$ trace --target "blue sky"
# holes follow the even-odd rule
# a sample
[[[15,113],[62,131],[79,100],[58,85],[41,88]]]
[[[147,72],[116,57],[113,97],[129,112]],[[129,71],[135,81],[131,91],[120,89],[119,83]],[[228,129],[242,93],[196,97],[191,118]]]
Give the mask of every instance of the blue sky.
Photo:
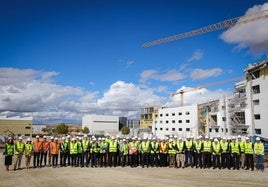
[[[268,50],[267,19],[225,30],[217,31],[148,48],[140,48],[143,43],[202,27],[251,12],[263,10],[268,8],[268,1],[246,1],[242,0],[230,1],[195,0],[179,1],[164,0],[144,1],[103,1],[99,0],[91,1],[51,1],[28,1],[0,1],[0,81],[1,87],[0,100],[0,111],[2,115],[34,115],[34,123],[75,122],[80,123],[82,115],[90,113],[119,115],[134,119],[138,118],[140,107],[155,105],[170,106],[179,106],[179,97],[170,98],[170,93],[175,92],[185,87],[194,87],[205,84],[229,79],[234,77],[243,76],[243,71],[248,64],[264,58]],[[233,92],[234,82],[224,84],[204,89],[200,97],[200,90],[185,96],[187,105],[218,98]],[[197,94],[194,100],[191,94]]]

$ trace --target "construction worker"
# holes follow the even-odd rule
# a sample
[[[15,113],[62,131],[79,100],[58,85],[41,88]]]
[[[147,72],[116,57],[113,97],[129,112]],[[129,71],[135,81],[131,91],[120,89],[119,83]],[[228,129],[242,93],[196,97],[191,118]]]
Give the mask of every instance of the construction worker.
[[[222,169],[228,168],[230,171],[230,150],[229,143],[230,142],[226,141],[226,137],[223,137],[220,143],[222,151],[221,156],[221,165]]]
[[[221,169],[220,156],[221,158],[221,147],[219,142],[218,139],[214,139],[214,143],[213,141],[212,146],[213,162],[213,169],[217,168]]]
[[[67,148],[68,144],[65,137],[62,137],[60,147],[60,166],[62,167],[66,167],[67,150]]]
[[[60,143],[58,142],[58,138],[55,138],[53,142],[50,143],[50,151],[52,158],[52,167],[55,168],[57,167],[58,162],[58,158],[60,147]]]
[[[144,169],[144,165],[146,165],[148,169],[149,165],[149,158],[150,146],[150,142],[148,138],[146,140],[145,138],[143,142],[141,142],[141,148],[142,160],[141,158],[142,163],[141,164]]]
[[[182,167],[184,170],[185,166],[185,142],[181,139],[183,138],[179,137],[177,142],[176,145],[177,152],[176,159],[178,169],[180,167]]]
[[[210,165],[211,161],[210,158],[211,160],[212,144],[210,140],[209,140],[208,136],[205,136],[205,139],[203,143],[203,162],[202,166],[203,164],[203,169],[208,168],[212,167]]]
[[[194,153],[195,157],[194,161],[195,160],[194,164],[197,169],[199,167],[202,168],[202,156],[203,144],[201,140],[201,137],[197,137],[196,141],[194,143]]]
[[[66,157],[67,165],[70,166],[71,164],[71,159],[70,150],[71,136],[69,135],[67,135],[67,139],[66,140],[67,144]]]
[[[243,141],[241,136],[239,135],[238,134],[237,140],[239,144],[240,148],[240,159],[239,166],[243,169],[244,169],[245,161],[245,141]]]
[[[54,137],[52,136],[49,143],[49,147],[48,158],[48,164],[50,168],[52,165],[52,158],[51,149],[51,145],[54,141]]]
[[[113,136],[109,144],[109,166],[112,167],[112,166],[116,167],[117,162],[117,158],[116,158],[118,147],[118,143]]]
[[[48,140],[47,142],[47,137],[45,136],[43,136],[42,148],[40,162],[41,167],[44,160],[44,166],[48,165],[47,164],[47,159],[49,151],[50,142]]]
[[[99,144],[96,138],[95,137],[92,141],[92,160],[91,167],[98,167],[98,163],[100,150]]]
[[[167,156],[169,147],[167,142],[165,138],[163,138],[160,144],[160,148],[159,146],[160,152],[160,167],[166,167],[167,165]]]
[[[264,162],[263,164],[264,158],[264,144],[260,141],[260,137],[258,137],[257,136],[256,141],[254,145],[254,150],[256,162],[256,167],[257,171],[260,170],[263,172],[264,170]]]
[[[82,157],[83,155],[82,138],[80,137],[78,137],[77,146],[78,146],[77,151],[77,159],[76,166],[78,167],[80,164],[80,167],[83,167],[83,161]]]
[[[23,154],[25,150],[25,145],[22,141],[22,137],[20,137],[19,136],[18,141],[15,142],[15,151],[16,159],[14,167],[14,172],[17,169],[19,169],[20,171],[21,167],[21,162]]]
[[[138,149],[137,162],[137,166],[141,165],[142,163],[142,159],[141,146],[141,142],[142,144],[141,138],[138,138],[138,142],[137,140],[136,142]]]
[[[234,171],[235,169],[239,170],[239,166],[240,158],[239,160],[240,150],[240,146],[238,142],[237,143],[235,136],[234,138],[233,136],[232,141],[230,144],[230,151],[232,159],[233,169]]]
[[[42,150],[42,141],[40,141],[40,139],[39,135],[37,135],[35,141],[33,142],[34,148],[34,157],[33,162],[34,168],[39,167],[40,167],[41,164],[40,163],[41,160],[40,159],[41,154]]]
[[[245,166],[246,170],[249,170],[250,167],[253,172],[254,170],[254,157],[253,159],[254,151],[254,146],[253,142],[251,142],[249,137],[246,137],[245,148]]]
[[[31,140],[32,139],[28,138],[26,143],[25,146],[25,155],[26,167],[27,171],[30,167],[30,164],[31,158],[33,154],[34,150],[33,152],[33,146],[31,142]]]
[[[185,143],[185,158],[186,164],[185,162],[186,166],[185,164],[186,167],[190,166],[193,167],[193,142],[190,137],[187,137]]]
[[[71,164],[72,167],[76,167],[77,153],[78,149],[78,145],[76,141],[76,138],[72,138],[70,144],[70,150]]]
[[[132,139],[132,142],[130,142],[129,147],[130,162],[130,166],[133,167],[137,167],[137,163],[138,157],[137,159],[138,155],[138,144],[136,143],[136,139],[134,136]]]
[[[100,162],[100,167],[107,167],[107,163],[108,147],[108,143],[107,143],[105,138],[102,138],[100,144],[99,142],[100,150],[100,160],[99,164]]]
[[[158,159],[159,149],[159,145],[158,140],[157,142],[155,136],[152,141],[150,143],[150,150],[151,152],[150,157],[151,167],[159,166],[158,165]]]
[[[83,168],[84,166],[87,162],[89,155],[89,147],[90,143],[89,145],[89,140],[87,135],[84,135],[82,142],[83,151],[82,156],[82,161],[81,163],[82,165]]]
[[[176,165],[176,143],[172,140],[174,139],[170,139],[169,141],[168,148],[169,161],[169,165],[170,169],[171,167],[175,167]]]
[[[121,164],[122,167],[125,167],[129,151],[129,146],[127,142],[126,143],[126,139],[123,139],[122,144],[120,147]]]
[[[12,158],[14,154],[14,145],[13,138],[11,137],[9,137],[7,142],[5,144],[5,153],[4,151],[5,159],[5,163],[6,171],[9,171],[9,166],[12,165]]]

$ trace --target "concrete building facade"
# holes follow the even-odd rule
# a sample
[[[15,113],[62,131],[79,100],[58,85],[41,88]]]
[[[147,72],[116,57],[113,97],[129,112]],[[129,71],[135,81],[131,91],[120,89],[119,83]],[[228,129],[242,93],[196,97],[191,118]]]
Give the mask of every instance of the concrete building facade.
[[[33,124],[33,117],[18,117],[20,116],[11,117],[1,116],[0,119],[0,134],[3,135],[8,135],[13,134],[17,136],[23,136],[30,137],[32,136]]]
[[[90,134],[96,134],[103,135],[106,133],[115,133],[119,132],[119,116],[100,115],[93,114],[89,114],[82,117],[82,128],[87,127],[89,128],[90,132]]]
[[[176,135],[181,137],[194,136],[196,137],[198,134],[198,125],[197,127],[198,122],[197,105],[191,105],[193,106],[188,106],[172,108],[162,108],[158,110],[158,114],[156,114],[154,122],[152,132],[154,137],[155,136],[161,138],[167,137],[171,135]]]

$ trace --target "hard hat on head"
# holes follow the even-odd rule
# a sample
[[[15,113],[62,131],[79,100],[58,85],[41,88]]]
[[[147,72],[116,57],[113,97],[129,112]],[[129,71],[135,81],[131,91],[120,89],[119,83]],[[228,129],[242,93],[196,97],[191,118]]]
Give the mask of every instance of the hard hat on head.
[[[257,136],[256,141],[260,141],[260,137],[258,137]]]
[[[20,135],[19,140],[22,140],[22,137]]]
[[[65,140],[65,137],[62,137],[62,140]]]
[[[40,138],[38,134],[36,137],[36,138]]]
[[[43,135],[43,139],[46,139],[48,137],[44,136]]]
[[[27,140],[28,142],[32,140],[30,139],[29,137]]]

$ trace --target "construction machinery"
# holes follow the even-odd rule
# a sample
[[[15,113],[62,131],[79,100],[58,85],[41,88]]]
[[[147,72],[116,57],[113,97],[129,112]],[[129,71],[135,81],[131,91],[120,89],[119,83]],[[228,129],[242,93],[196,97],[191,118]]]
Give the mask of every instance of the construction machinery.
[[[160,39],[145,43],[142,46],[142,48],[147,48],[153,46],[159,45],[164,43],[171,42],[173,41],[191,37],[194,36],[204,34],[210,32],[216,31],[218,30],[227,29],[237,25],[246,24],[250,22],[258,21],[264,19],[268,18],[268,9],[265,10],[261,11],[260,11],[242,16],[222,21],[211,25],[180,34],[174,35]]]
[[[237,77],[229,79],[216,82],[206,84],[202,85],[192,88],[186,89],[182,89],[177,92],[173,93],[171,93],[171,97],[175,96],[176,95],[180,94],[180,106],[184,106],[184,93],[193,91],[198,90],[204,88],[206,88],[219,85],[224,84],[229,82],[240,81],[244,79],[244,77]]]

